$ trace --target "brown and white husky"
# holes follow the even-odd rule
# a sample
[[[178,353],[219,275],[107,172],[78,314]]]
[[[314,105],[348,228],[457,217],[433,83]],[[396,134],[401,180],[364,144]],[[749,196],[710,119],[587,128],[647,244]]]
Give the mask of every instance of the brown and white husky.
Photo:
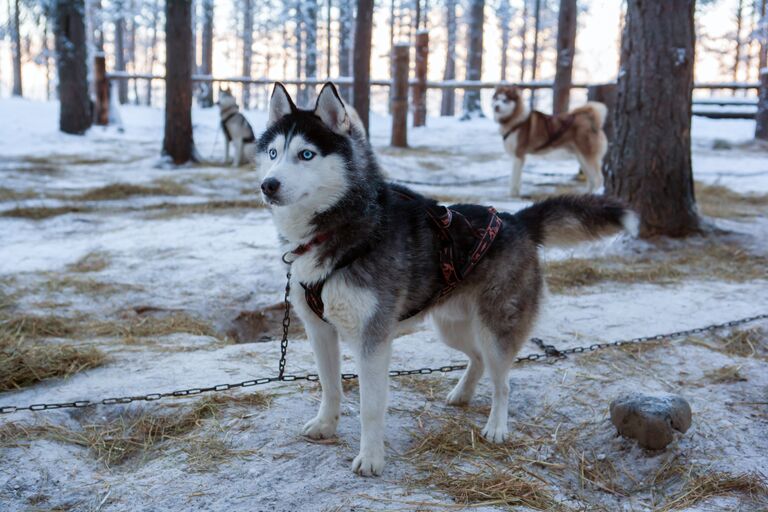
[[[511,196],[520,196],[521,176],[527,154],[542,154],[558,148],[565,149],[574,154],[587,178],[589,192],[594,192],[603,186],[602,163],[607,147],[607,140],[603,127],[607,109],[602,103],[590,102],[567,113],[554,116],[535,111],[530,111],[516,86],[498,86],[493,97],[494,120],[499,124],[505,150],[514,157],[514,166],[510,186]]]

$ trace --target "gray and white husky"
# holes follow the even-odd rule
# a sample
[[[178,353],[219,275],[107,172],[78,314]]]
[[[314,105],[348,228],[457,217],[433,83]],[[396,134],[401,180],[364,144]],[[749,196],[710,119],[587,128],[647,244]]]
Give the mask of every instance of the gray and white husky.
[[[637,228],[637,217],[613,199],[595,196],[567,196],[551,198],[513,214],[497,214],[501,224],[491,245],[471,272],[447,294],[440,250],[445,241],[428,214],[442,208],[433,200],[399,186],[387,183],[358,118],[342,101],[332,83],[324,85],[313,110],[298,110],[282,84],[276,84],[271,98],[267,130],[258,140],[259,167],[265,172],[261,187],[263,200],[269,205],[286,261],[291,262],[291,303],[305,326],[316,357],[323,392],[318,414],[303,427],[303,434],[316,439],[334,436],[339,422],[341,391],[339,338],[349,343],[355,355],[360,381],[361,446],[351,468],[361,475],[381,475],[385,458],[384,427],[392,342],[399,331],[430,315],[443,342],[467,354],[469,366],[446,400],[454,406],[469,402],[481,377],[487,371],[493,384],[492,409],[482,433],[490,441],[501,444],[508,436],[509,371],[515,356],[527,338],[536,317],[542,293],[542,274],[538,254],[539,246],[574,243]],[[488,209],[474,205],[454,205],[444,212],[465,220]]]
[[[234,144],[234,153],[233,166],[238,167],[245,162],[246,158],[252,158],[255,148],[256,141],[252,127],[242,113],[240,113],[236,100],[229,89],[220,89],[217,103],[219,107],[221,120],[221,127],[225,137],[225,162],[229,163],[230,159],[229,155],[230,143]]]

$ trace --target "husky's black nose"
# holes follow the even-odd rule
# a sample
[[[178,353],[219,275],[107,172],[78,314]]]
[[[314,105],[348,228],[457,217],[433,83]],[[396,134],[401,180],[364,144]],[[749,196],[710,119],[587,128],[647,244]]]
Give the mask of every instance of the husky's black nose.
[[[261,185],[261,189],[265,196],[272,198],[278,191],[280,187],[280,182],[275,178],[268,178],[263,181]]]

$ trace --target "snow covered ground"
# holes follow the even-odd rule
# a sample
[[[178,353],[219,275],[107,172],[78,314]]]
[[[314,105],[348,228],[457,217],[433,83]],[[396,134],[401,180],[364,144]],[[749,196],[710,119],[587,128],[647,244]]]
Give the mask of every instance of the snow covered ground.
[[[175,399],[117,407],[0,415],[0,502],[3,510],[438,510],[456,507],[456,488],[480,488],[481,511],[507,507],[509,502],[471,479],[454,479],[450,485],[437,478],[442,470],[532,480],[550,502],[524,501],[528,507],[573,510],[648,510],[669,504],[691,510],[758,510],[768,502],[738,492],[691,503],[682,500],[694,474],[768,475],[768,368],[765,332],[768,322],[748,325],[755,354],[736,354],[723,347],[721,338],[705,336],[631,350],[608,350],[551,364],[521,364],[512,371],[511,423],[513,438],[506,450],[488,455],[469,426],[455,427],[458,420],[481,426],[490,402],[490,387],[483,382],[473,405],[457,411],[441,401],[459,374],[393,380],[387,432],[389,462],[382,479],[361,479],[348,470],[359,441],[357,388],[350,385],[337,441],[317,444],[300,437],[300,426],[314,415],[320,394],[316,384],[285,384],[254,388],[269,399],[257,407],[225,402],[189,428],[120,463],[108,464],[90,442],[50,428],[38,436],[30,425],[58,426],[77,433],[146,413],[154,417],[189,414],[201,398]],[[244,380],[275,374],[279,351],[274,325],[251,336],[273,339],[264,343],[234,343],[227,338],[240,312],[260,312],[282,300],[284,277],[268,212],[257,203],[258,172],[222,166],[223,142],[215,110],[194,110],[195,142],[206,163],[174,169],[160,161],[163,111],[137,107],[122,108],[125,130],[94,128],[83,138],[57,132],[57,104],[0,99],[0,321],[22,315],[57,316],[83,323],[141,323],[148,317],[182,313],[212,328],[205,335],[176,332],[139,336],[75,335],[65,342],[97,347],[109,356],[104,366],[0,394],[0,406],[133,395]],[[711,220],[748,257],[719,265],[749,265],[755,278],[733,279],[695,269],[667,282],[651,279],[631,283],[608,280],[550,296],[534,334],[562,348],[685,329],[767,312],[768,272],[754,265],[768,257],[768,226],[764,198],[768,191],[768,151],[750,144],[753,122],[693,119],[694,177],[701,184],[727,187],[748,213]],[[578,190],[575,161],[559,153],[529,160],[523,178],[523,201],[506,196],[510,159],[503,154],[494,124],[486,118],[463,123],[451,118],[429,118],[427,128],[409,129],[410,149],[389,149],[389,117],[372,119],[372,141],[390,178],[441,184],[500,177],[474,186],[415,186],[447,202],[476,201],[512,211],[556,190]],[[607,418],[608,402],[624,391],[679,392],[692,403],[695,425],[662,453],[647,453],[618,436]],[[640,256],[662,261],[685,249],[684,243],[656,245],[620,238],[567,251],[549,251],[551,261],[574,257],[597,262]],[[397,340],[392,368],[414,368],[464,362],[461,356],[440,344],[427,326]],[[311,351],[300,329],[289,350],[288,372],[315,371]],[[447,455],[418,449],[443,424],[451,427],[461,448]],[[257,131],[266,122],[263,112],[246,113]],[[76,270],[85,257],[102,262],[86,272]],[[732,378],[720,383],[711,372],[728,367]],[[31,434],[11,438],[8,433],[21,425]],[[344,371],[355,371],[352,359],[345,356]],[[251,396],[242,390],[227,396]],[[522,353],[537,351],[532,343]]]

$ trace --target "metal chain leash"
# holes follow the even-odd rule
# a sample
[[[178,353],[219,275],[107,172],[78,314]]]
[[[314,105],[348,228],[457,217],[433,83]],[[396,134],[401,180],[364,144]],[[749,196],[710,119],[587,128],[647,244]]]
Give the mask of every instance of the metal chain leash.
[[[0,406],[0,414],[10,414],[22,411],[43,411],[70,408],[87,408],[99,405],[115,405],[136,402],[149,402],[171,397],[183,397],[268,384],[273,382],[318,381],[320,377],[316,374],[293,375],[285,375],[290,321],[290,281],[291,277],[290,262],[286,260],[284,255],[283,260],[289,266],[286,276],[287,280],[284,299],[285,314],[282,322],[283,328],[280,357],[277,376],[254,379],[199,388],[190,388],[167,392],[109,398],[95,401],[85,400],[56,403],[42,403],[25,406]],[[706,333],[768,319],[768,312],[740,319],[669,333],[646,336],[629,339],[568,348],[560,350],[537,337],[530,340],[544,352],[517,357],[514,362],[521,363],[552,359],[563,359],[568,355],[653,341],[670,340],[692,335]],[[424,368],[405,370],[389,370],[389,377],[395,377],[450,372],[463,370],[467,367],[466,363],[432,368]],[[354,373],[341,373],[342,380],[353,380],[359,377]]]

